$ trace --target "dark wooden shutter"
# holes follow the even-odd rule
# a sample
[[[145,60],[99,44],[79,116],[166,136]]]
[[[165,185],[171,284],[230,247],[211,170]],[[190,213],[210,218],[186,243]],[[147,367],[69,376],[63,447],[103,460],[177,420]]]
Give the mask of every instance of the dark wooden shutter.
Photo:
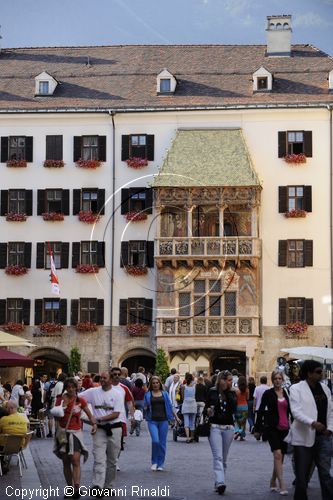
[[[313,325],[314,323],[314,318],[313,303],[313,299],[305,299],[305,322],[309,325]]]
[[[8,198],[9,194],[8,190],[1,190],[1,216],[5,216],[8,212]]]
[[[25,212],[27,216],[31,216],[33,212],[33,191],[31,190],[25,190]]]
[[[278,133],[278,156],[279,158],[283,158],[286,155],[287,151],[287,143],[286,145],[287,134],[285,131],[281,131],[279,132]]]
[[[33,137],[25,137],[25,158],[27,162],[33,162]]]
[[[150,214],[152,213],[153,209],[153,192],[151,188],[147,188],[146,191],[145,209],[145,213]]]
[[[72,268],[76,268],[80,263],[80,242],[73,242],[72,245]]]
[[[6,301],[5,299],[1,299],[0,302],[0,325],[4,325],[2,324],[6,323]]]
[[[97,205],[98,213],[102,215],[106,214],[105,213],[105,189],[98,189],[97,194]]]
[[[61,325],[66,325],[67,323],[67,299],[60,299],[59,314],[59,321]]]
[[[74,189],[73,192],[73,215],[78,215],[80,210],[81,210],[81,189]]]
[[[126,299],[120,299],[119,304],[119,325],[127,325],[128,319],[127,321],[128,313],[128,300]]]
[[[97,305],[96,324],[99,325],[104,325],[104,299],[98,299],[97,301]]]
[[[72,299],[71,302],[71,319],[70,323],[73,327],[74,326],[78,323],[79,301],[78,299]]]
[[[121,252],[120,263],[120,267],[124,267],[124,266],[128,265],[128,256],[129,242],[126,241],[122,241],[121,244]]]
[[[0,243],[0,269],[5,269],[7,265],[7,243]]]
[[[39,269],[44,269],[45,265],[45,244],[42,242],[37,242],[36,253],[36,268]]]
[[[98,267],[103,268],[105,267],[105,243],[103,240],[102,242],[98,242],[97,255],[97,263]]]
[[[81,159],[82,141],[82,137],[80,136],[74,136],[73,141],[73,161],[75,162]]]
[[[35,299],[35,315],[34,324],[37,325],[41,324],[43,320],[43,300],[41,299]]]
[[[130,136],[128,135],[122,135],[122,142],[121,159],[122,161],[126,161],[129,157],[129,144]]]
[[[146,136],[147,146],[147,159],[150,161],[154,161],[154,135],[148,135]]]
[[[304,266],[307,266],[312,267],[313,265],[313,240],[304,240]]]
[[[287,299],[283,298],[280,298],[279,301],[279,325],[286,325],[287,321]]]
[[[153,303],[153,300],[151,299],[145,299],[144,319],[144,323],[150,325],[152,324]]]
[[[45,212],[45,190],[37,190],[37,215],[42,215],[43,212]]]
[[[68,189],[63,189],[62,192],[62,212],[64,215],[68,215],[70,214],[69,207],[69,198],[70,190]]]
[[[98,159],[103,162],[107,161],[106,160],[106,136],[98,136]]]
[[[287,190],[288,190],[287,186],[279,186],[279,192],[278,190],[279,196],[279,213],[284,213],[288,211],[288,205]]]
[[[312,157],[312,131],[304,131],[304,153],[306,156],[307,157]]]
[[[62,160],[63,158],[63,136],[61,135],[47,135],[46,138],[46,160]]]
[[[7,162],[8,158],[8,137],[1,137],[1,162],[3,163]]]
[[[310,212],[312,212],[312,186],[304,186],[304,207],[305,211]]]
[[[121,214],[125,214],[129,212],[129,189],[122,189],[121,192]]]
[[[147,267],[151,268],[154,267],[154,241],[148,241],[146,242],[147,248],[146,247],[147,254]]]
[[[23,299],[23,303],[22,318],[24,325],[30,325],[30,315],[31,303],[30,299]]]
[[[287,266],[287,240],[279,240],[278,249],[278,266]]]
[[[28,242],[24,244],[24,266],[27,268],[31,268],[31,259],[32,243],[30,242]]]
[[[63,242],[61,246],[61,268],[67,269],[69,265],[69,242]]]

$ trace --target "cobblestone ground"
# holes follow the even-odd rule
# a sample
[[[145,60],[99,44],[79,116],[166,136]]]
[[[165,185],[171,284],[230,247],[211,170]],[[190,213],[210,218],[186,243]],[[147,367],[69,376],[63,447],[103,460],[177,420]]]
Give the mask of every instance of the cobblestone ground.
[[[120,458],[120,471],[114,486],[121,489],[118,498],[166,498],[161,494],[157,494],[152,491],[140,491],[140,487],[150,489],[168,487],[169,500],[210,500],[220,498],[213,490],[212,456],[207,438],[201,438],[199,443],[186,444],[183,438],[173,443],[171,431],[168,437],[167,459],[164,472],[151,472],[150,467],[150,439],[144,423],[140,437],[130,436],[126,437],[126,447]],[[250,435],[245,442],[233,442],[228,460],[227,487],[224,497],[233,500],[271,500],[279,498],[278,494],[269,492],[269,481],[272,465],[272,457],[267,443],[258,442]],[[63,498],[63,489],[65,485],[62,472],[62,463],[52,452],[52,439],[33,439],[30,448],[33,459],[28,455],[31,461],[28,465],[28,470],[23,472],[22,487],[30,487],[59,488],[58,493],[47,497],[52,499]],[[5,486],[10,485],[20,488],[20,482],[14,460],[9,474],[0,479],[1,498],[5,498]],[[92,485],[92,472],[93,460],[91,452],[89,459],[82,467],[82,477],[81,484],[88,487]],[[321,500],[320,491],[316,471],[309,487],[309,500]],[[292,483],[293,477],[290,458],[286,457],[285,477],[290,494],[288,498],[292,498]],[[91,451],[91,438],[88,427],[85,431],[85,441]],[[30,500],[44,498],[41,494],[34,494]],[[11,499],[18,498],[12,494]]]

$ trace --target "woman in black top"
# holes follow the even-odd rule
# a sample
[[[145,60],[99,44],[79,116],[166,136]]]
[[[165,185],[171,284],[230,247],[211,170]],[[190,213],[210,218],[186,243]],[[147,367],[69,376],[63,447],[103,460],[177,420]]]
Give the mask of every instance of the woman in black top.
[[[225,476],[225,472],[228,452],[234,436],[234,416],[237,404],[234,391],[231,390],[232,386],[232,374],[228,371],[223,371],[218,374],[216,381],[216,385],[209,390],[206,402],[205,411],[209,417],[209,421],[211,425],[209,440],[213,457],[213,465],[215,480],[215,490],[222,495],[226,489]]]
[[[254,410],[253,406],[254,392],[256,387],[255,383],[255,379],[253,377],[249,377],[248,382],[249,395],[248,404],[248,421],[250,434],[254,432]]]

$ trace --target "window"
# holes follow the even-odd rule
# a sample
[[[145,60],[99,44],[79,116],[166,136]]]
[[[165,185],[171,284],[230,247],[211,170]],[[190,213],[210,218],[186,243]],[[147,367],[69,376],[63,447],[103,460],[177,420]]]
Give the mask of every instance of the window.
[[[285,325],[291,322],[305,322],[309,325],[314,325],[313,310],[313,299],[310,299],[302,297],[290,297],[288,298],[283,298],[279,299],[279,325]]]
[[[53,256],[53,258],[56,269],[60,269],[62,266],[62,259],[61,261],[62,253],[62,243],[60,242],[51,242],[50,244]],[[50,260],[49,249],[48,245],[45,245],[45,267],[46,269],[50,269],[51,265],[50,264]]]
[[[266,77],[259,77],[257,80],[257,89],[260,90],[267,90],[268,88],[268,78]]]
[[[39,94],[49,94],[49,82],[47,81],[39,81]]]
[[[131,135],[130,138],[130,157],[148,158],[147,157],[147,136],[145,135]]]
[[[104,325],[104,299],[89,298],[71,299],[71,325],[75,326],[79,322],[85,322],[96,323],[96,325]]]
[[[144,322],[145,317],[144,313],[145,309],[145,299],[139,298],[135,298],[133,299],[129,299],[128,304],[128,323],[140,323]]]
[[[160,92],[162,93],[166,93],[171,91],[171,79],[167,78],[161,78],[160,81]]]
[[[279,186],[279,213],[289,212],[292,210],[304,210],[307,212],[312,212],[312,186],[300,186],[294,185],[292,186]]]
[[[47,135],[46,138],[46,160],[62,160],[63,158],[63,136],[61,135]]]
[[[58,299],[52,300],[54,299],[45,299],[43,303],[44,308],[43,313],[43,322],[60,323],[60,302]]]
[[[154,161],[154,135],[144,134],[133,134],[131,135],[122,135],[122,145],[121,160],[125,161],[132,157],[144,158],[150,161]]]
[[[122,189],[121,194],[121,213],[125,214],[132,211],[136,211],[140,212],[143,211],[147,214],[152,214],[152,190],[147,188],[142,187],[138,188]]]
[[[126,325],[134,323],[142,323],[150,325],[152,321],[153,302],[152,299],[138,298],[130,298],[126,299],[120,299],[119,320],[119,325]]]
[[[9,140],[9,159],[20,160],[25,160],[26,158],[25,149],[26,151],[26,138],[24,137],[10,137]]]
[[[24,253],[25,247],[25,243],[23,242],[9,242],[8,245],[8,265],[11,266],[19,265],[20,266],[24,266],[25,262]]]
[[[188,317],[193,316],[237,316],[237,303],[236,305],[237,296],[236,292],[223,292],[221,280],[194,280],[191,292],[180,292],[178,296],[179,316],[184,316]]]
[[[304,209],[304,187],[302,186],[289,186],[288,189],[288,211],[295,209],[295,210],[299,210]]]
[[[97,213],[98,211],[98,194],[96,189],[95,191],[89,190],[84,190],[83,188],[82,193],[82,210],[85,211],[92,211],[93,213]]]
[[[82,241],[81,244],[81,264],[90,265],[97,265],[97,260],[98,242],[96,241]]]
[[[278,133],[278,157],[282,158],[286,156],[286,154],[299,154],[303,153],[307,157],[312,157],[312,131],[288,131],[286,132],[282,131]]]
[[[288,150],[288,154],[299,154],[304,152],[304,133],[300,131],[298,132],[288,132],[287,135],[288,147],[287,145]]]
[[[82,159],[85,160],[98,160],[98,137],[96,136],[83,136],[82,139]]]
[[[313,240],[305,240],[296,239],[292,240],[279,240],[279,247],[278,266],[284,266],[293,268],[298,267],[313,266]]]
[[[61,213],[62,209],[62,191],[60,190],[46,190],[46,212],[56,212]]]
[[[224,315],[227,316],[236,316],[236,292],[225,292],[224,297],[225,304],[225,308]]]
[[[145,266],[146,264],[146,242],[144,241],[130,241],[129,244],[129,264],[132,265],[141,266]]]
[[[7,322],[22,323],[23,319],[23,299],[18,299],[12,298],[14,299],[7,299]]]
[[[102,162],[106,161],[106,136],[90,135],[84,136],[74,136],[73,153],[73,161],[76,162],[79,160],[97,160]]]
[[[97,322],[97,303],[96,299],[88,298],[80,299],[80,309],[79,313],[81,322],[86,322],[84,321],[95,323]]]
[[[303,267],[304,265],[304,241],[302,240],[288,240],[288,267]]]
[[[17,214],[24,214],[26,210],[26,194],[25,190],[9,190],[8,203],[8,211]]]
[[[27,162],[33,162],[33,137],[23,136],[15,136],[7,137],[1,136],[1,162],[6,162],[9,160],[24,160]]]

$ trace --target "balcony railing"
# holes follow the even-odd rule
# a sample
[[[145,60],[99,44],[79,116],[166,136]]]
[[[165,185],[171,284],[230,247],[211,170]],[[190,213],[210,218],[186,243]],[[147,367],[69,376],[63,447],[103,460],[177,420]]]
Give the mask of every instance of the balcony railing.
[[[157,319],[157,335],[179,335],[183,336],[210,335],[215,336],[219,335],[226,336],[233,336],[237,335],[244,336],[259,336],[259,319],[251,317],[207,317],[183,318],[179,317],[170,319],[166,318]]]

